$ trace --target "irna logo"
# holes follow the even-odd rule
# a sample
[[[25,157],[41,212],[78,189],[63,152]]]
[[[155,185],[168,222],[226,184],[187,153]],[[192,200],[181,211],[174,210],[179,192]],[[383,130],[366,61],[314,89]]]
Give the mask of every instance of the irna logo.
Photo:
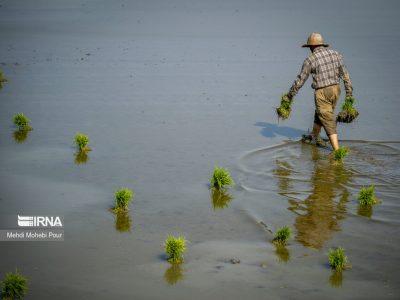
[[[59,216],[22,216],[18,215],[18,226],[21,227],[61,227],[63,226],[61,220]]]

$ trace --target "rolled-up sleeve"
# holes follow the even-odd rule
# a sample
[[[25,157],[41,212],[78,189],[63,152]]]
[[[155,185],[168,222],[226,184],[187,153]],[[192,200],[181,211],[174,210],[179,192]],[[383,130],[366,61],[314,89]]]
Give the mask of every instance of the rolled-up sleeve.
[[[289,98],[293,98],[304,84],[307,80],[311,71],[311,63],[309,59],[307,57],[303,63],[301,70],[299,74],[294,82],[291,87],[288,94]]]
[[[339,59],[339,75],[342,80],[343,80],[345,88],[346,94],[346,96],[352,96],[353,91],[352,82],[351,82],[349,74],[343,60],[342,56],[340,56]]]

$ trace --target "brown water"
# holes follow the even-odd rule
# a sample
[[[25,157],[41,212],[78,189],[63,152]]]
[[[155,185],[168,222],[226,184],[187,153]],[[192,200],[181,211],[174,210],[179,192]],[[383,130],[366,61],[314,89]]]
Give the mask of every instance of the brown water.
[[[374,140],[399,141],[397,73],[400,62],[396,50],[400,44],[399,4],[395,1],[376,2],[372,1],[220,1],[2,1],[0,10],[0,66],[9,80],[0,92],[0,219],[18,214],[64,215],[65,242],[25,242],[0,244],[0,275],[17,268],[31,280],[27,299],[219,299],[223,298],[242,299],[278,298],[291,299],[351,298],[396,299],[400,297],[399,264],[399,144],[395,142],[369,142]],[[311,125],[314,107],[309,81],[296,98],[291,119],[278,125],[273,109],[294,78],[307,52],[299,47],[310,31],[316,30],[316,25],[332,46],[343,53],[354,84],[360,116],[355,123],[339,127],[339,135],[352,154],[341,164],[334,164],[328,157],[329,151],[296,142]],[[169,233],[185,235],[189,242],[184,265],[172,266],[165,261],[162,243]],[[237,185],[223,194],[208,190],[208,181],[215,164],[230,169]],[[129,214],[110,213],[114,191],[120,187],[134,188],[135,195]],[[343,246],[353,268],[334,274],[327,265],[328,248]],[[381,202],[368,210],[359,207],[356,200],[359,187],[374,183]],[[278,248],[271,244],[272,232],[284,225],[291,226],[294,235],[287,246]],[[32,121],[33,131],[26,133],[15,132],[11,119],[16,112],[24,112]],[[84,155],[76,153],[72,140],[77,131],[89,134],[92,151]],[[231,258],[240,259],[240,264],[231,264]]]

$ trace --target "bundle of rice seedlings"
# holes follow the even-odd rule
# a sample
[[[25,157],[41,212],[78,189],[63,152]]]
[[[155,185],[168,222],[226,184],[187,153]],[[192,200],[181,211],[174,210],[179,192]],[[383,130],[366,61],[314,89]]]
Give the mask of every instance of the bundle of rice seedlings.
[[[0,89],[2,89],[3,85],[3,83],[9,82],[8,81],[4,76],[3,72],[0,70]]]
[[[375,194],[375,189],[374,185],[370,185],[372,186],[361,188],[358,198],[360,206],[371,206],[377,203],[378,202],[376,197]]]
[[[215,166],[213,174],[210,180],[210,185],[212,188],[216,188],[218,189],[223,188],[226,186],[230,186],[235,184],[228,170],[225,169],[221,167]]]
[[[359,114],[359,112],[354,108],[355,98],[351,96],[345,97],[345,101],[342,106],[342,110],[339,113],[337,117],[337,122],[347,123],[351,123],[354,119],[356,119]]]
[[[14,115],[13,120],[14,124],[18,127],[18,130],[23,131],[28,131],[32,130],[32,127],[30,125],[30,119],[26,117],[23,113],[18,113]]]
[[[283,228],[278,229],[274,236],[273,243],[280,245],[285,245],[290,237],[291,235],[291,231],[290,227],[286,226],[282,227]]]
[[[282,94],[280,106],[276,108],[276,110],[278,117],[284,120],[288,118],[290,115],[291,111],[292,99],[288,99],[290,98],[286,95],[288,94],[284,94],[283,96]]]
[[[78,151],[84,152],[85,151],[89,151],[91,150],[89,146],[88,147],[89,142],[89,138],[87,135],[78,132],[75,136],[75,143],[78,149]]]
[[[333,270],[340,271],[348,267],[348,261],[347,257],[344,252],[344,249],[340,247],[339,247],[335,249],[330,249],[329,252],[328,256],[329,264]]]
[[[0,291],[1,299],[23,299],[28,290],[28,282],[27,278],[20,274],[19,273],[17,269],[15,273],[6,273],[5,278],[0,283]]]
[[[119,212],[123,212],[128,210],[129,203],[131,202],[133,197],[134,197],[134,192],[131,190],[127,188],[121,188],[115,192],[115,203],[114,212],[118,213]]]
[[[348,148],[344,147],[340,147],[339,149],[335,150],[333,154],[334,154],[334,160],[338,161],[342,161],[348,154],[349,152]]]
[[[165,247],[165,251],[168,257],[168,261],[171,263],[179,263],[183,262],[183,254],[186,250],[186,241],[185,237],[181,236],[175,237],[171,235],[169,235],[165,241],[164,246]]]

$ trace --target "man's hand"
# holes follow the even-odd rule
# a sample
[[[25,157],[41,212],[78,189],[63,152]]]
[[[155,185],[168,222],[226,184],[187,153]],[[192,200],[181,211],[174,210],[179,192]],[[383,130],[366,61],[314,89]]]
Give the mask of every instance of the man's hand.
[[[282,96],[282,101],[284,101],[291,102],[293,98],[290,94],[286,94]]]

